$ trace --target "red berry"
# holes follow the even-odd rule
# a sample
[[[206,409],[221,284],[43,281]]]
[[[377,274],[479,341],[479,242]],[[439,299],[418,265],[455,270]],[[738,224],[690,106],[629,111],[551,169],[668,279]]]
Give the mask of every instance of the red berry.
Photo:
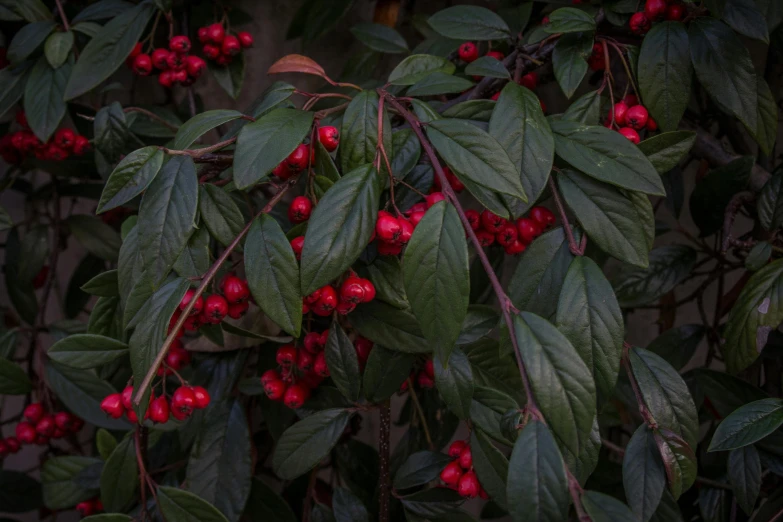
[[[228,312],[228,304],[226,300],[222,295],[214,294],[207,297],[205,301],[203,314],[210,323],[217,324],[221,322]]]
[[[551,225],[552,225],[556,222],[555,216],[550,210],[545,207],[537,206],[531,208],[529,214],[532,219],[537,222],[542,229],[544,229]]]
[[[301,259],[301,255],[304,244],[304,236],[298,236],[291,240],[290,243],[295,255],[297,260]]]
[[[211,398],[207,390],[200,386],[193,386],[192,389],[195,399],[195,409],[201,409],[205,408],[210,404]]]
[[[57,427],[53,415],[44,415],[36,424],[35,429],[38,434],[47,437],[51,437]]]
[[[175,78],[173,72],[168,70],[165,70],[159,74],[158,79],[158,83],[165,88],[171,88],[175,82]]]
[[[190,51],[191,47],[191,41],[187,36],[179,35],[175,36],[169,40],[169,49],[173,52],[180,54],[185,54]]]
[[[520,218],[517,222],[517,226],[519,234],[519,238],[526,243],[530,243],[541,234],[541,227],[537,222],[529,218]]]
[[[282,180],[286,180],[290,178],[294,173],[290,169],[286,161],[284,161],[279,164],[272,170],[272,174],[276,176]]]
[[[301,223],[309,219],[312,211],[312,203],[306,196],[296,196],[288,207],[288,217],[291,222],[295,224]]]
[[[332,286],[326,285],[320,289],[320,295],[312,310],[316,315],[325,316],[329,315],[338,305],[338,300],[336,291]]]
[[[499,98],[501,93],[498,91],[493,94],[490,99],[494,101],[497,101]]]
[[[343,283],[340,289],[340,300],[355,304],[364,302],[365,298],[365,291],[361,279],[355,276],[349,276]]]
[[[619,129],[619,133],[625,137],[634,144],[638,144],[641,140],[637,131],[630,127],[624,127]]]
[[[176,71],[183,71],[186,66],[185,58],[179,54],[170,52],[167,56],[166,61],[167,66],[169,70]],[[179,81],[177,76],[173,77]]]
[[[225,31],[221,23],[214,23],[207,27],[207,34],[210,40],[215,43],[219,44],[223,42],[225,35]]]
[[[463,61],[467,63],[473,62],[478,58],[479,54],[477,46],[472,42],[465,42],[460,45],[458,52],[459,58]]]
[[[247,32],[240,32],[237,34],[237,38],[240,44],[243,48],[248,48],[252,46],[254,42],[254,40],[251,34]]]
[[[336,150],[339,144],[339,132],[337,128],[333,126],[325,126],[318,129],[318,136],[320,142],[329,153]]]
[[[669,21],[679,21],[683,19],[685,14],[685,9],[683,5],[679,4],[669,4],[666,10],[665,19]]]
[[[480,221],[483,229],[493,234],[495,234],[500,231],[503,226],[507,221],[503,218],[494,214],[494,213],[486,209],[481,213]]]
[[[200,27],[197,31],[197,35],[200,43],[206,43],[210,40],[207,27]]]
[[[27,422],[21,422],[16,425],[15,432],[16,437],[21,443],[26,444],[33,444],[37,436],[35,429],[33,425]]]
[[[122,405],[127,410],[132,409],[132,402],[133,390],[134,392],[133,386],[126,386],[121,393]]]
[[[86,501],[78,503],[75,507],[75,510],[78,511],[81,517],[86,517],[94,514],[95,510],[93,505],[91,501]]]
[[[312,370],[314,362],[314,358],[312,354],[305,350],[297,350],[296,361],[297,368],[303,372],[307,372]]]
[[[402,232],[402,226],[397,218],[384,211],[379,211],[375,227],[376,234],[380,240],[387,242],[397,242]]]
[[[23,416],[31,422],[36,424],[43,417],[44,413],[44,409],[41,403],[31,403],[25,408],[23,412]]]
[[[367,303],[372,301],[376,295],[376,290],[373,284],[370,280],[366,279],[360,279],[361,284],[364,289],[364,298],[363,302]]]
[[[446,485],[451,486],[456,486],[460,480],[464,472],[456,462],[451,462],[446,465],[440,474],[440,478]]]
[[[241,46],[239,41],[237,37],[232,35],[226,35],[223,40],[221,47],[221,51],[224,55],[233,56],[237,54],[241,51]]]
[[[504,247],[507,247],[517,240],[518,234],[517,228],[512,223],[506,222],[496,234],[496,239],[499,244]]]
[[[168,401],[165,396],[161,396],[152,400],[149,407],[149,416],[152,422],[161,424],[166,423],[169,419],[170,413],[170,409]]]
[[[321,289],[316,289],[313,293],[303,298],[305,303],[312,305],[317,303],[320,298],[321,294]]]
[[[196,399],[193,390],[188,386],[183,385],[177,388],[174,392],[171,399],[171,414],[178,420],[183,420],[192,414],[193,411],[196,406]]]
[[[502,52],[498,51],[490,51],[486,53],[486,57],[491,57],[496,59],[500,61],[501,60],[503,60],[505,56]]]
[[[64,149],[70,149],[72,148],[76,138],[76,134],[73,130],[66,128],[57,130],[55,134],[53,139],[55,144],[60,147]]]
[[[462,497],[469,498],[475,498],[479,493],[480,487],[478,479],[474,472],[472,470],[466,472],[459,480],[457,487],[457,491]]]
[[[202,58],[195,56],[192,55],[185,57],[185,64],[187,73],[190,77],[194,78],[198,78],[203,72],[206,68],[206,63]]]
[[[221,52],[219,47],[215,45],[210,44],[206,44],[203,48],[204,55],[208,58],[214,60],[221,56]]]
[[[427,208],[431,207],[435,204],[446,199],[442,192],[433,192],[425,197]]]
[[[472,453],[469,445],[466,444],[464,448],[460,452],[458,459],[458,463],[462,468],[467,470],[472,467]]]
[[[137,74],[142,76],[146,76],[150,74],[152,70],[152,62],[150,56],[146,54],[140,54],[134,58],[133,65],[133,71]]]
[[[158,48],[153,50],[151,57],[152,63],[154,67],[160,70],[164,70],[168,69],[168,58],[171,53],[167,49],[163,48]]]
[[[115,419],[119,419],[124,413],[125,409],[122,403],[122,398],[120,393],[114,393],[105,397],[102,401],[100,405],[101,408],[106,414]]]
[[[626,121],[627,115],[629,108],[624,102],[619,102],[614,105],[614,120],[617,125],[621,127],[626,125]]]
[[[475,231],[479,230],[481,225],[480,220],[480,213],[473,209],[469,209],[464,212],[470,224],[471,228]]]
[[[292,409],[299,409],[309,397],[310,392],[309,389],[301,384],[296,383],[287,388],[284,395],[283,401],[286,406]]]
[[[134,46],[130,53],[127,57],[132,59],[141,54],[142,50],[142,44],[138,41]]]
[[[651,117],[648,117],[648,118],[647,122],[645,126],[646,130],[650,131],[654,131],[658,130],[658,126],[656,121]]]
[[[297,350],[294,345],[288,344],[289,345],[284,345],[278,348],[276,354],[276,362],[281,366],[285,367],[289,367],[294,364],[297,359]]]
[[[418,211],[411,212],[410,217],[409,215],[409,220],[415,228],[424,216],[426,212],[426,211],[422,210],[418,210]]]
[[[637,96],[632,94],[628,94],[623,98],[622,102],[626,104],[629,108],[635,106],[639,104]]]
[[[645,8],[644,9],[644,13],[649,20],[654,21],[658,20],[663,19],[667,9],[667,4],[666,0],[646,0]]]
[[[314,355],[322,351],[321,336],[318,332],[310,332],[305,335],[303,342],[304,348],[310,353]]]
[[[219,65],[224,66],[230,64],[232,61],[233,57],[229,55],[221,54],[215,59],[215,62]]]
[[[424,371],[430,378],[434,379],[435,375],[434,371],[434,367],[433,360],[430,358],[425,361],[424,367]]]
[[[366,362],[373,347],[374,343],[368,339],[360,336],[355,339],[353,344],[360,362]]]
[[[434,379],[427,374],[427,373],[422,371],[417,374],[417,383],[421,389],[429,389],[434,387]]]
[[[400,236],[398,240],[401,244],[407,244],[411,237],[414,230],[414,225],[408,220],[400,215],[397,219],[401,227],[401,232]]]
[[[237,304],[245,302],[250,298],[250,291],[246,281],[238,277],[230,275],[223,280],[221,288],[223,294],[229,304]]]
[[[356,307],[357,304],[346,301],[340,301],[336,309],[338,314],[342,315],[346,315],[353,311]]]
[[[282,400],[287,389],[287,385],[280,378],[275,380],[271,380],[264,384],[264,389],[265,393],[269,399],[276,401]]]
[[[294,173],[296,173],[308,167],[309,151],[309,147],[304,144],[299,144],[296,148],[285,160],[289,169]]]
[[[495,240],[495,236],[493,233],[486,230],[480,230],[476,232],[477,238],[482,247],[487,247],[493,244]]]
[[[238,319],[244,316],[249,308],[249,304],[246,300],[245,302],[234,304],[230,304],[228,310],[228,316],[233,319]]]
[[[649,19],[643,12],[637,12],[632,15],[629,22],[629,26],[631,30],[634,34],[640,35],[644,35],[649,31],[651,27],[651,23]]]
[[[314,372],[320,376],[325,378],[330,376],[328,365],[326,361],[325,352],[319,352],[315,357],[313,368]]]
[[[270,369],[263,373],[260,379],[262,386],[266,386],[266,384],[272,381],[277,380],[281,380],[279,373],[275,369]]]
[[[450,445],[448,449],[448,455],[453,458],[458,458],[461,452],[466,446],[466,442],[461,440],[457,440]]]
[[[90,144],[88,139],[84,136],[78,135],[75,139],[73,147],[73,153],[77,155],[82,155],[90,148]]]
[[[520,78],[519,84],[531,90],[537,89],[539,79],[536,72],[532,72],[524,75]]]
[[[184,311],[187,306],[190,302],[196,292],[194,289],[188,289],[182,299],[179,305],[179,310]],[[189,315],[198,315],[203,310],[204,300],[202,296],[199,296],[196,300],[191,311]]]
[[[638,131],[642,129],[646,126],[649,116],[647,109],[641,105],[636,105],[636,106],[629,108],[626,114],[627,125]]]
[[[17,453],[20,449],[20,445],[19,440],[15,437],[9,437],[4,440],[9,452],[12,454]]]

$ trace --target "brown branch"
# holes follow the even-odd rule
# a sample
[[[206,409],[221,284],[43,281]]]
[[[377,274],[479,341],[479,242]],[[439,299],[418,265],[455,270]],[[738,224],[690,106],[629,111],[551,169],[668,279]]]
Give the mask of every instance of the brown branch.
[[[163,118],[159,116],[148,110],[138,107],[127,107],[123,109],[123,113],[129,113],[136,112],[144,115],[159,122],[168,128],[175,131],[176,131],[180,128],[172,124]]]
[[[146,444],[146,429],[137,424],[135,429],[134,436],[135,449],[137,464],[139,471],[139,473],[142,521],[146,518],[149,518],[149,514],[147,511],[146,490],[147,486],[147,473],[145,464]]]
[[[162,363],[169,349],[177,337],[177,332],[183,327],[198,299],[204,292],[221,267],[249,230],[256,218],[263,214],[270,212],[286,193],[296,182],[296,177],[286,182],[261,211],[254,216],[227,247],[221,255],[204,275],[202,280],[188,304],[181,313],[179,318],[165,340],[154,361],[141,383],[136,389],[134,400],[135,405],[140,404],[146,390],[150,385],[158,369]]]
[[[237,138],[233,136],[232,138],[219,142],[213,145],[197,149],[187,149],[181,150],[175,149],[171,149],[164,147],[159,147],[163,152],[170,155],[189,156],[196,159],[223,148],[236,142]]]
[[[548,182],[552,193],[556,208],[560,216],[566,235],[571,253],[576,256],[583,256],[586,246],[586,234],[583,233],[582,241],[581,244],[577,244],[563,204],[560,197],[552,175],[550,175]]]
[[[644,421],[650,428],[655,429],[657,428],[657,423],[648,410],[645,402],[631,367],[629,357],[629,351],[631,347],[628,343],[624,342],[623,347],[622,364],[625,369],[633,390],[638,406],[639,412]]]
[[[731,234],[731,229],[736,219],[736,217],[739,211],[744,204],[753,202],[755,199],[755,193],[744,191],[735,194],[731,199],[725,210],[723,226],[723,240],[721,248],[721,254],[725,254],[733,240]]]

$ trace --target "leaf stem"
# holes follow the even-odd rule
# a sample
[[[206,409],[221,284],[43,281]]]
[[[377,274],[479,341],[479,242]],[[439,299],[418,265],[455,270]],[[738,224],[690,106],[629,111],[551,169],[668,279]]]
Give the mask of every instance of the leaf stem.
[[[586,246],[586,234],[583,233],[582,241],[581,244],[577,244],[563,204],[561,200],[555,183],[552,175],[551,174],[548,181],[555,205],[561,219],[568,242],[571,253],[576,256],[583,256]]]
[[[175,131],[176,131],[180,128],[172,124],[163,118],[159,116],[148,110],[138,107],[127,107],[123,109],[123,112],[128,113],[135,112],[143,114],[146,116],[159,122],[168,128]]]
[[[187,149],[181,150],[175,149],[171,149],[164,147],[159,147],[163,152],[170,155],[189,156],[195,159],[199,158],[205,155],[216,151],[236,142],[237,138],[233,136],[232,138],[219,142],[213,145],[197,149]]]
[[[435,447],[431,436],[423,409],[415,391],[413,380],[409,376],[407,380],[409,393],[421,425],[430,450],[435,451]]]

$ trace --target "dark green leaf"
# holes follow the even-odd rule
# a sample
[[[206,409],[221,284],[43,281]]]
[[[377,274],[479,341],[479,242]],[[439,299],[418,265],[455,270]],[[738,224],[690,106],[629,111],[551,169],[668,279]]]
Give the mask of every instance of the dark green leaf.
[[[487,436],[479,429],[474,428],[471,432],[470,445],[474,469],[482,486],[496,504],[507,510],[507,481],[509,462],[502,452],[495,447]]]
[[[266,520],[282,522],[297,522],[297,518],[291,508],[281,496],[260,479],[253,478],[250,496],[248,500],[247,511],[252,520]]]
[[[199,196],[199,209],[200,215],[210,234],[222,244],[227,247],[239,234],[244,227],[245,223],[244,217],[232,197],[223,189],[208,183],[200,185]]]
[[[403,53],[408,51],[408,46],[404,38],[394,29],[385,25],[374,23],[362,23],[352,26],[350,30],[356,38],[372,50],[384,53]]]
[[[85,292],[94,295],[104,297],[114,297],[119,295],[118,280],[118,274],[116,269],[103,272],[94,277],[80,288]]]
[[[772,253],[772,245],[766,241],[762,241],[753,246],[750,251],[749,251],[744,263],[747,270],[752,271],[757,271],[764,267],[770,260]]]
[[[407,95],[412,96],[430,96],[446,94],[460,93],[470,88],[475,84],[466,78],[440,72],[435,72],[418,81],[408,89]]]
[[[22,62],[34,52],[44,41],[56,26],[54,22],[50,20],[44,20],[31,23],[23,26],[16,34],[11,41],[7,51],[7,59],[13,64],[18,64]]]
[[[64,91],[72,70],[71,63],[67,63],[56,69],[51,66],[45,58],[41,56],[32,69],[25,87],[24,104],[24,110],[30,127],[39,139],[43,142],[47,142],[59,125],[66,111],[66,104],[63,98]]]
[[[728,459],[728,474],[737,502],[743,510],[750,516],[759,494],[762,480],[762,470],[760,458],[758,452],[754,446],[746,446],[730,451]]]
[[[575,100],[566,110],[562,115],[562,119],[585,125],[598,125],[601,109],[601,94],[596,90],[591,91]]]
[[[362,504],[361,500],[352,493],[349,489],[342,487],[338,487],[333,491],[332,502],[332,506],[336,522],[370,522],[370,516],[366,507]]]
[[[735,31],[750,38],[769,43],[769,35],[765,15],[755,3],[753,0],[725,0],[725,4],[723,7],[722,19]]]
[[[376,298],[401,309],[407,309],[409,307],[403,284],[401,264],[399,258],[395,256],[377,256],[370,265],[366,266],[367,274],[376,289]]]
[[[361,384],[361,377],[357,353],[351,341],[337,322],[333,322],[330,329],[325,350],[326,361],[333,382],[347,400],[354,402],[359,400]]]
[[[454,513],[465,500],[455,491],[444,488],[430,488],[399,498],[407,513],[411,513],[428,519]]]
[[[23,395],[29,393],[32,388],[32,384],[25,371],[20,366],[9,360],[0,358],[0,394],[13,395]]]
[[[0,503],[3,507],[4,512],[11,513],[22,513],[38,509],[42,504],[42,498],[41,485],[38,481],[27,474],[19,471],[5,469],[0,471]]]
[[[41,470],[41,480],[43,487],[43,500],[46,507],[53,510],[70,509],[78,502],[88,500],[95,496],[98,492],[97,490],[83,489],[75,480],[79,473],[89,466],[100,463],[100,459],[78,456],[61,456],[47,459],[44,463]]]
[[[158,509],[167,522],[228,522],[228,519],[217,509],[211,504],[199,497],[189,492],[172,487],[163,486],[159,486],[157,497]]]
[[[409,456],[405,462],[401,465],[394,476],[393,487],[398,490],[406,489],[426,484],[437,478],[442,469],[453,459],[444,453],[429,451],[420,451]]]
[[[633,514],[629,508],[620,501],[613,497],[605,494],[594,491],[584,491],[581,498],[582,504],[585,510],[593,522],[625,522],[633,519]]]
[[[391,163],[392,171],[396,177],[402,179],[415,167],[419,160],[421,153],[421,145],[414,132],[410,129],[403,129],[393,133],[392,140],[392,147],[394,154],[390,157]]]
[[[407,311],[399,310],[378,300],[358,306],[351,314],[351,323],[361,335],[379,344],[391,347],[395,350],[412,353],[427,353],[431,351],[415,317]]]
[[[382,402],[400,389],[401,384],[408,378],[415,358],[413,354],[397,351],[393,351],[376,344],[371,351],[365,367],[363,383],[364,393],[367,400],[374,403]]]
[[[508,26],[500,16],[484,7],[476,6],[460,5],[441,10],[429,17],[427,21],[429,26],[445,37],[463,40],[495,40],[507,38],[510,34]]]
[[[441,115],[445,118],[465,119],[483,122],[489,122],[497,102],[490,100],[476,99],[478,100],[469,100],[455,104],[444,111]],[[499,137],[495,138],[500,141]]]
[[[74,35],[72,31],[66,31],[64,32],[56,32],[48,37],[45,43],[44,50],[46,58],[50,65],[54,68],[58,68],[64,64],[68,57],[73,46],[74,40]]]
[[[429,75],[436,72],[440,72],[448,74],[452,74],[456,68],[452,62],[444,58],[431,55],[419,54],[415,54],[408,57],[398,64],[389,76],[389,82],[393,85],[412,85]]]
[[[665,470],[655,441],[653,432],[643,423],[634,433],[625,449],[623,464],[622,476],[626,499],[637,518],[643,522],[647,522],[654,514],[659,504],[666,486],[666,479]]]
[[[226,123],[242,117],[242,113],[234,110],[210,110],[197,115],[186,122],[178,129],[171,148],[178,149],[187,149],[203,135],[213,129]]]
[[[687,364],[694,354],[705,333],[705,329],[702,325],[694,324],[687,324],[672,328],[666,331],[659,336],[648,345],[647,349],[663,358],[676,369],[679,370]]]
[[[596,27],[595,19],[585,11],[570,7],[562,7],[554,11],[548,15],[549,23],[544,25],[543,28],[546,32],[553,34],[558,33],[569,33],[594,31]]]
[[[86,6],[72,18],[72,23],[94,20],[103,20],[113,18],[122,13],[134,7],[133,4],[124,0],[101,0]]]
[[[745,127],[758,144],[763,152],[768,155],[772,154],[777,137],[778,108],[776,100],[767,83],[761,75],[757,75],[757,93],[758,97],[757,118],[757,128]]]
[[[301,6],[295,15],[286,35],[287,40],[302,37],[305,42],[310,42],[314,41],[333,29],[348,11],[355,0],[336,0],[328,2],[323,2],[319,0],[306,0]]]
[[[96,448],[101,458],[105,461],[107,460],[118,445],[117,441],[114,436],[105,429],[99,428],[96,432],[95,442],[96,444]]]
[[[744,405],[733,412],[719,424],[713,436],[708,451],[723,451],[736,449],[751,445],[769,435],[783,424],[783,400],[775,398],[768,398],[755,401]]]
[[[273,109],[286,103],[286,102],[296,90],[294,86],[285,82],[277,81],[266,88],[262,94],[248,107],[242,112],[245,114],[257,119],[273,110]],[[241,119],[233,122],[230,126],[228,131],[223,137],[223,139],[228,139],[236,136],[243,127],[247,124],[249,120]]]
[[[4,114],[21,99],[25,89],[26,81],[29,75],[29,69],[20,67],[17,68],[7,67],[0,71],[0,115]]]
[[[689,131],[676,131],[672,132],[666,132],[647,139],[639,144],[639,148],[647,157],[658,172],[663,174],[674,168],[685,157],[692,147],[696,139],[696,133]]]
[[[124,511],[134,499],[138,482],[138,468],[134,440],[133,436],[126,436],[117,446],[106,461],[100,478],[101,500],[107,511],[115,512]]]
[[[469,418],[473,392],[473,377],[469,359],[458,347],[451,352],[447,367],[444,369],[443,362],[437,354],[433,357],[433,364],[435,372],[435,383],[438,391],[449,409],[464,421]]]
[[[566,34],[557,40],[553,53],[552,60],[555,76],[566,97],[570,99],[578,88],[588,70],[588,65],[586,58],[590,56],[593,47],[594,37],[593,33],[578,32]]]
[[[766,183],[758,195],[757,204],[758,217],[761,225],[767,230],[773,230],[779,228],[783,223],[783,173],[778,171],[773,174]]]
[[[245,55],[242,53],[233,57],[232,61],[227,65],[219,65],[211,60],[207,62],[209,69],[217,82],[226,93],[233,98],[237,99],[241,91],[243,85],[245,73]]]
[[[203,227],[196,230],[191,236],[186,246],[180,254],[173,267],[176,273],[182,277],[200,277],[207,272],[211,262],[210,253],[210,235],[207,228]]]
[[[98,258],[108,261],[117,261],[121,244],[121,240],[119,235],[112,227],[101,220],[93,216],[81,214],[76,214],[68,217],[66,222],[74,236],[85,249]]]
[[[649,264],[648,268],[624,267],[615,275],[613,282],[620,305],[625,308],[629,308],[646,305],[652,303],[673,289],[690,274],[697,260],[697,252],[687,245],[674,244],[655,248],[649,254]]]
[[[664,428],[660,428],[653,433],[668,477],[670,491],[676,500],[692,486],[696,478],[697,466],[695,454],[689,445],[677,434]]]
[[[368,243],[372,234],[377,216],[381,187],[380,175],[369,164],[346,174],[325,194],[311,215],[301,257],[301,287],[303,295],[308,295],[341,274],[357,259]]]
[[[338,181],[341,177],[332,158],[323,146],[319,139],[316,142],[316,156],[315,163],[313,167],[316,174],[320,177],[324,177],[334,182]]]
[[[510,79],[510,75],[508,70],[501,61],[491,56],[483,56],[467,65],[464,71],[466,75],[475,76],[480,76],[505,79]],[[450,118],[455,116],[446,116]]]
[[[86,93],[108,78],[124,61],[140,38],[155,9],[151,4],[143,3],[131,9],[127,10],[110,20],[96,36],[90,40],[81,52],[65,91],[64,99],[69,100]]]
[[[697,183],[690,197],[690,212],[695,224],[699,227],[702,237],[711,235],[722,228],[725,208],[736,193],[744,189],[747,184],[755,158],[748,156],[737,158],[737,159],[723,166],[710,171],[708,175]]]
[[[49,349],[48,354],[51,359],[74,368],[87,369],[99,367],[127,354],[128,346],[124,343],[105,336],[90,334],[76,334],[65,338],[57,342]]]
[[[374,161],[378,144],[378,118],[379,98],[376,92],[367,90],[362,92],[355,96],[346,109],[343,117],[341,131],[341,141],[339,150],[340,162],[344,174]],[[388,157],[393,157],[391,124],[387,112],[383,112],[383,145]]]

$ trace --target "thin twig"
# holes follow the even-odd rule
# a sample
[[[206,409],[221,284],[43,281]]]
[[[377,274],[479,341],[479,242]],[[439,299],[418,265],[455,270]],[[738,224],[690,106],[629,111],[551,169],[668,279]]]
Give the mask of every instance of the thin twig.
[[[236,142],[237,138],[233,137],[231,138],[207,147],[196,149],[187,149],[181,150],[175,149],[171,149],[164,147],[158,147],[165,153],[171,155],[189,156],[195,159],[200,158],[205,155],[214,152],[223,148]]]
[[[550,175],[548,182],[552,193],[556,208],[560,216],[566,235],[571,253],[576,256],[580,256],[584,255],[584,247],[581,247],[576,241],[563,204],[560,197],[552,175]],[[584,241],[586,236],[583,234],[582,240]]]
[[[379,501],[378,518],[379,522],[389,522],[390,518],[390,495],[391,491],[390,468],[390,432],[391,420],[389,400],[387,399],[380,409],[379,444],[379,452],[380,460],[379,473],[380,477],[379,492]]]
[[[168,128],[175,131],[176,131],[180,128],[172,124],[163,118],[159,116],[148,110],[138,107],[127,107],[122,110],[126,113],[136,112],[144,115],[159,122]]]
[[[407,380],[408,384],[409,394],[422,427],[428,446],[431,451],[435,451],[435,448],[428,426],[424,412],[420,402],[415,392],[412,378],[409,376]]]

